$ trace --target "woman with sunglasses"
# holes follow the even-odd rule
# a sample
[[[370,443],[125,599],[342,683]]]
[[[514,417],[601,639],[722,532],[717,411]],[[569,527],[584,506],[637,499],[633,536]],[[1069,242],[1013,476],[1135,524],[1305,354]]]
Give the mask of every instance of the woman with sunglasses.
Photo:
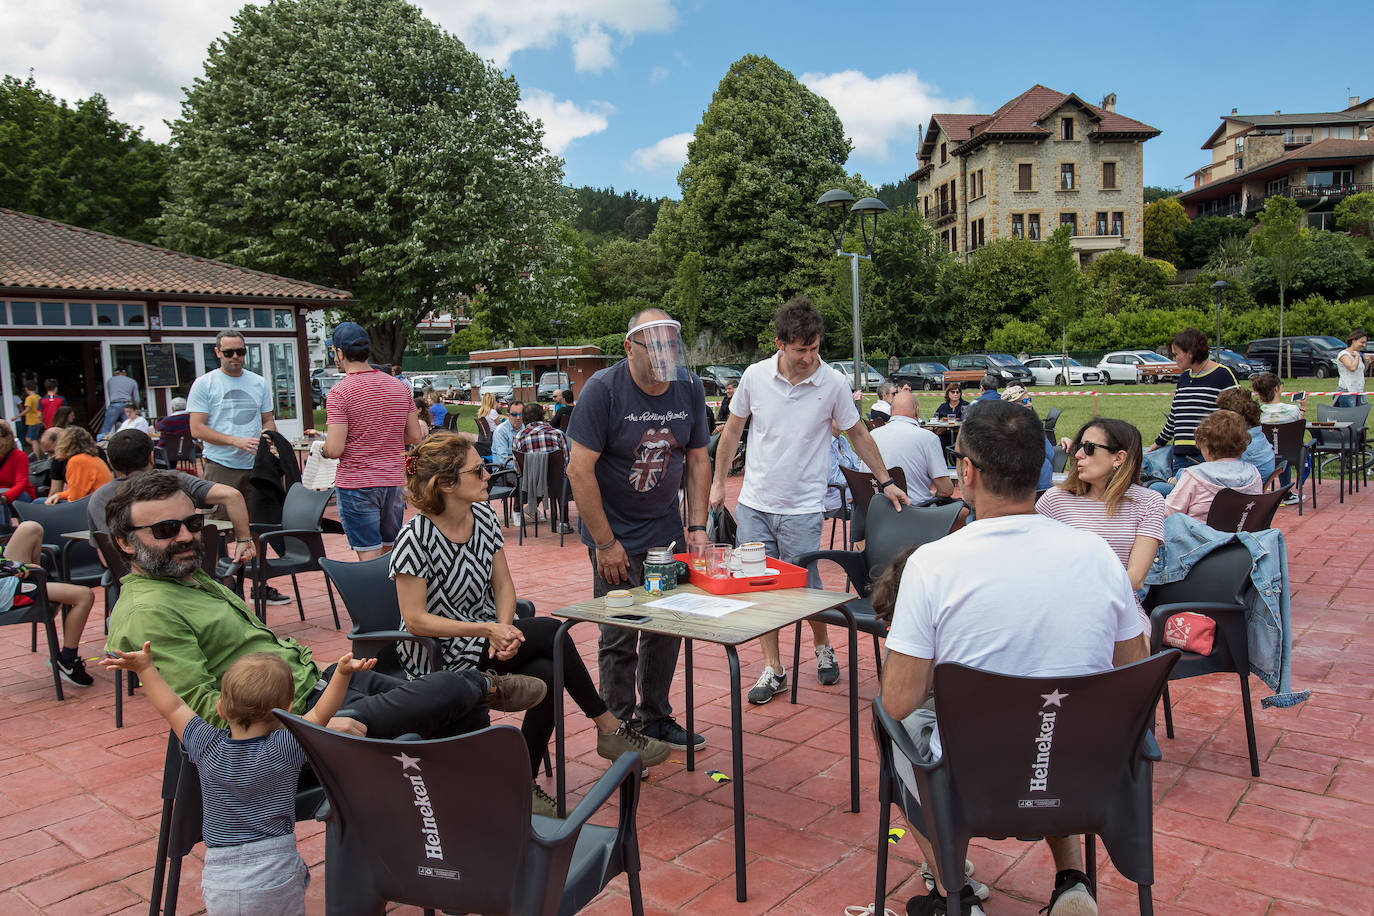
[[[1046,491],[1037,502],[1037,512],[1077,528],[1092,531],[1103,537],[1125,566],[1133,587],[1139,592],[1164,536],[1165,502],[1161,494],[1138,484],[1142,461],[1142,441],[1136,426],[1117,419],[1097,418],[1084,425],[1067,446],[1070,459],[1066,481]]]
[[[966,405],[962,398],[962,387],[955,382],[945,386],[944,395],[944,400],[936,409],[934,415],[936,419],[951,419],[963,421]]]
[[[553,682],[553,653],[559,621],[548,617],[515,618],[515,587],[503,550],[501,525],[487,501],[489,470],[467,438],[453,431],[436,430],[405,457],[406,497],[420,512],[401,529],[391,554],[390,573],[394,579],[405,631],[438,639],[441,647],[440,668],[452,669],[474,668],[493,674],[521,674]],[[602,700],[571,639],[565,635],[562,645],[566,691],[598,728],[597,754],[614,761],[626,749],[640,753],[646,766],[661,764],[671,754],[668,745],[646,737],[629,724],[617,720]],[[525,714],[522,730],[527,745],[532,776],[536,774],[554,727],[553,695],[549,693]],[[400,642],[397,649],[402,664],[413,678],[426,673],[424,649],[414,643]],[[534,784],[534,811],[552,817],[553,801]]]

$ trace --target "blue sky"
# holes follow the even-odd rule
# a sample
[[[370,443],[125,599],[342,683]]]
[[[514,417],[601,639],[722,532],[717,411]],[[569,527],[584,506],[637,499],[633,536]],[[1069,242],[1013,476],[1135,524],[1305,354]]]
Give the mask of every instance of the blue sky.
[[[729,64],[750,52],[769,56],[835,104],[856,147],[847,166],[875,185],[900,179],[914,169],[917,131],[935,111],[989,111],[1037,82],[1097,103],[1107,91],[1118,94],[1118,111],[1164,131],[1145,146],[1145,183],[1177,187],[1209,157],[1198,148],[1232,106],[1244,113],[1340,110],[1348,95],[1374,96],[1374,68],[1360,45],[1374,32],[1374,4],[1340,0],[1311,9],[1293,3],[1060,3],[1047,7],[997,0],[964,6],[886,2],[846,4],[749,0],[422,0],[425,14],[518,78],[527,110],[545,120],[548,145],[566,159],[566,181],[677,197],[676,177],[690,136]],[[183,87],[199,73],[208,42],[227,29],[239,3],[229,0],[47,0],[0,5],[0,70],[24,77],[31,68],[41,86],[68,100],[102,91],[118,117],[166,140],[164,120],[175,116]]]

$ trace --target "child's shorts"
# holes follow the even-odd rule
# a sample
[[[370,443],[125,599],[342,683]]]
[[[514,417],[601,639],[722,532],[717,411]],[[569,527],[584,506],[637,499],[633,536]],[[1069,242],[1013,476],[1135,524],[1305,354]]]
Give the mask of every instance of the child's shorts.
[[[202,875],[202,893],[208,916],[305,916],[305,891],[309,883],[309,870],[298,852],[294,833],[233,846],[207,848]]]

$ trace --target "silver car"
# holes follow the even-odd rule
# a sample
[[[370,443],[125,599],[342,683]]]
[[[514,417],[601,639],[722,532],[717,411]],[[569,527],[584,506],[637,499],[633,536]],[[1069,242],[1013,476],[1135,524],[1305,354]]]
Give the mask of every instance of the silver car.
[[[863,388],[870,390],[876,390],[881,383],[885,380],[885,376],[870,364],[865,367],[867,371],[866,375],[861,367],[860,375],[863,380]],[[853,385],[855,374],[854,362],[850,360],[828,363],[832,368],[846,378],[849,384]]]
[[[479,387],[479,397],[490,393],[507,402],[514,400],[514,387],[509,376],[505,375],[491,375],[482,380]]]

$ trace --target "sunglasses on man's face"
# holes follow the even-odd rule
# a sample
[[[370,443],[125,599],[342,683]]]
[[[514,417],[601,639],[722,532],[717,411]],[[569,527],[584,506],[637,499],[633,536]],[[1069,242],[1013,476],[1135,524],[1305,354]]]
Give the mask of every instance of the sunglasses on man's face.
[[[182,519],[172,519],[160,521],[149,525],[134,526],[133,530],[147,529],[157,540],[166,540],[176,536],[184,526],[189,533],[196,534],[204,529],[206,522],[206,517],[198,513]]]
[[[241,357],[245,356],[247,352],[247,347],[241,348],[232,348],[220,349],[220,353],[222,357],[229,358]]]

